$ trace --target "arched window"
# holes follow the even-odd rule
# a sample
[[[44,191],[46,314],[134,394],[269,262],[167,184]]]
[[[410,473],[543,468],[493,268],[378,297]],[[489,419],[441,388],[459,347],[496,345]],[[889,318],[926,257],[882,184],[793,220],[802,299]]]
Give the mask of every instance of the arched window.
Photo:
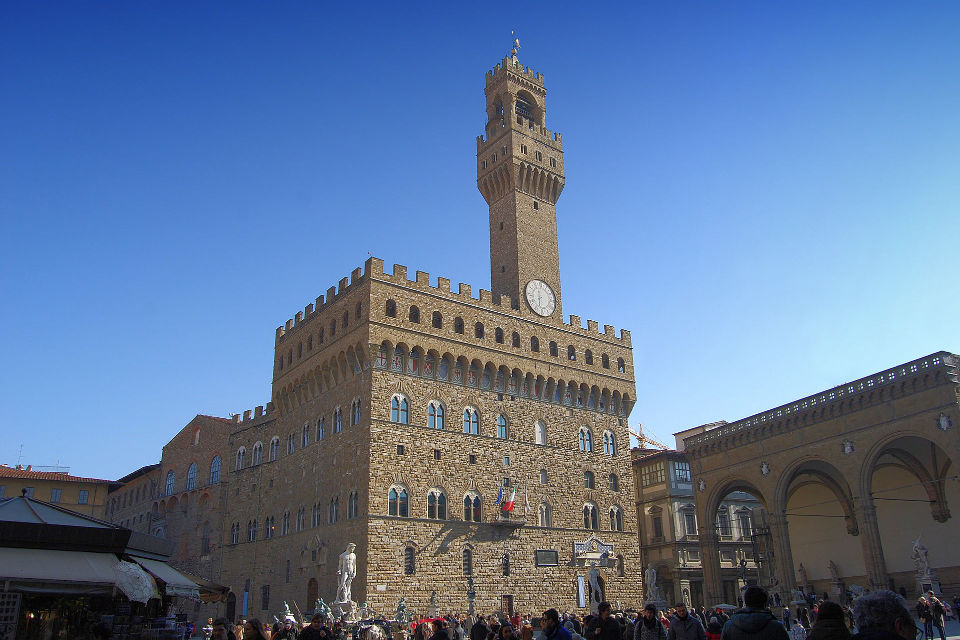
[[[512,346],[515,348],[519,348],[521,345],[520,336],[518,332],[513,332],[512,337]]]
[[[404,575],[415,575],[416,571],[416,554],[413,546],[407,546],[404,551]]]
[[[470,491],[465,494],[463,502],[464,508],[464,521],[471,522],[481,522],[482,510],[482,504],[480,495],[475,491]]]
[[[591,430],[585,426],[580,428],[578,437],[579,449],[585,452],[592,452],[592,435]]]
[[[508,552],[504,552],[502,559],[502,572],[504,576],[510,576],[510,557]]]
[[[304,448],[308,446],[310,442],[310,438],[311,430],[309,424],[305,424],[302,430],[301,443]]]
[[[583,508],[584,524],[585,529],[599,530],[598,510],[595,504],[591,503],[586,503]]]
[[[338,519],[339,497],[330,499],[329,507],[328,522],[331,524],[337,523]]]
[[[409,321],[412,323],[420,323],[420,313],[418,307],[412,305],[409,310]]]
[[[351,425],[356,425],[360,424],[362,415],[361,404],[360,399],[356,398],[351,404]]]
[[[389,317],[396,317],[396,304],[394,300],[390,299],[386,301],[385,308],[385,315]]]
[[[593,355],[591,350],[587,349],[584,355],[585,363],[589,365],[593,365]]]
[[[575,349],[573,345],[569,345],[567,351],[568,360],[573,361],[577,360],[576,359],[576,354]]]
[[[362,303],[358,302],[355,308],[355,316],[358,320],[361,318],[362,314]]]
[[[388,515],[403,517],[409,517],[409,496],[406,488],[396,485],[390,488],[388,496]]]
[[[484,329],[483,324],[479,322],[475,324],[475,337],[479,339],[484,339]]]
[[[503,439],[508,439],[508,427],[506,419],[501,413],[497,418],[497,437]]]
[[[330,331],[331,337],[335,336],[336,335],[337,323],[337,319],[332,319],[330,325]]]
[[[442,430],[444,429],[444,420],[445,412],[443,404],[439,401],[431,401],[428,406],[428,427],[433,429]]]
[[[262,451],[263,447],[262,443],[258,441],[254,444],[252,452],[252,461],[251,459],[252,466],[256,466],[262,464],[262,459],[263,453]]]
[[[608,430],[603,432],[603,450],[605,454],[612,456],[616,456],[616,441],[615,434]]]
[[[556,357],[558,356],[558,350],[557,343],[554,341],[550,341],[549,346],[549,352],[551,356]]]
[[[504,341],[504,333],[501,327],[497,327],[495,330],[495,342],[501,345]]]
[[[288,436],[287,450],[288,454],[294,453],[295,449],[295,433],[290,433]]]
[[[241,470],[245,467],[246,457],[246,452],[245,447],[240,447],[237,452],[236,459],[235,470]]]
[[[403,395],[395,394],[391,399],[391,421],[395,423],[408,424],[408,401]]]
[[[543,421],[537,421],[535,425],[535,440],[536,444],[543,445],[547,445],[547,437],[546,426]]]
[[[447,519],[447,503],[445,493],[439,489],[432,489],[428,492],[427,503],[427,517],[430,519],[436,519],[443,520]]]
[[[462,556],[463,560],[463,575],[469,576],[473,574],[472,554],[472,550],[468,548],[464,548]]]
[[[342,410],[339,406],[334,410],[333,417],[333,423],[334,433],[340,433],[342,430]]]
[[[460,334],[464,334],[464,324],[462,318],[458,317],[454,321],[454,329],[455,333]]]
[[[212,460],[210,464],[209,473],[209,484],[218,484],[220,479],[221,458],[218,454]]]
[[[432,324],[433,328],[437,328],[438,329],[442,328],[443,321],[442,314],[438,311],[434,311],[432,315]]]
[[[164,495],[168,496],[174,494],[175,484],[175,475],[174,471],[170,470],[166,476],[165,488]]]
[[[610,521],[610,531],[623,531],[623,511],[617,506],[612,506],[609,513]]]
[[[539,345],[539,341],[537,337],[533,336],[532,336],[530,340],[531,344],[531,351],[534,352],[539,352],[540,348]]]
[[[463,419],[463,432],[467,434],[479,435],[479,413],[474,407],[468,407],[464,410]]]
[[[349,318],[349,313],[348,311],[344,311],[343,316],[343,320],[342,324],[344,329],[348,328]]]
[[[619,491],[619,481],[618,476],[614,473],[609,473],[609,489],[616,492]]]
[[[325,418],[321,417],[317,419],[316,430],[316,437],[317,441],[323,440],[325,436]]]
[[[552,514],[550,504],[544,502],[539,505],[538,512],[538,524],[542,527],[552,527]]]
[[[197,467],[196,463],[191,463],[188,468],[187,474],[186,485],[186,490],[191,490],[196,488],[197,472]]]
[[[280,444],[280,440],[278,436],[274,436],[270,442],[269,454],[268,461],[273,461],[277,460],[279,454]]]
[[[604,353],[601,357],[601,364],[603,368],[609,369],[610,367],[610,362],[608,354]]]
[[[595,489],[595,482],[594,473],[589,470],[585,470],[583,473],[584,488],[589,489]]]
[[[541,469],[539,473],[540,484],[544,485],[548,484],[548,473],[546,469]]]
[[[265,519],[265,538],[269,539],[273,538],[275,530],[275,518],[271,516]]]
[[[625,373],[625,362],[623,358],[618,358],[617,363],[617,368],[618,372],[623,373]]]

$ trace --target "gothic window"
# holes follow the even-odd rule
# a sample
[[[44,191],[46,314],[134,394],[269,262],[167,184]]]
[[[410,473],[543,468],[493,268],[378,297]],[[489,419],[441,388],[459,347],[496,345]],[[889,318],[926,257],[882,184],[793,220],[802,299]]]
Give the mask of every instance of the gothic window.
[[[349,318],[349,313],[348,311],[344,311],[343,316],[343,320],[342,325],[345,330],[348,326]]]
[[[589,365],[593,365],[594,364],[593,359],[593,355],[591,350],[587,349],[584,355],[585,363]]]
[[[196,488],[197,472],[197,467],[196,463],[191,463],[188,468],[186,482],[186,490],[191,490]]]
[[[305,511],[304,507],[300,507],[297,512],[296,523],[296,531],[302,531],[305,527]]]
[[[427,518],[432,519],[445,520],[447,517],[447,505],[445,493],[439,489],[432,489],[428,492],[427,503]]]
[[[331,524],[337,523],[338,519],[339,498],[337,497],[331,499],[329,503],[328,514],[328,522]]]
[[[323,440],[325,436],[325,419],[322,417],[318,418],[316,426],[316,437],[317,441]]]
[[[523,154],[527,154],[527,146],[522,144],[521,147],[521,153]]]
[[[332,338],[336,335],[337,323],[336,319],[333,319],[330,324],[330,332]]]
[[[268,461],[273,461],[277,460],[279,454],[280,444],[280,440],[278,436],[273,436],[270,442],[269,453]]]
[[[351,406],[351,425],[358,425],[361,420],[361,405],[360,400],[361,399],[357,398],[352,401]]]
[[[308,446],[310,442],[310,436],[311,430],[309,424],[305,424],[302,429],[301,436],[301,445],[303,449]]]
[[[287,455],[292,454],[295,450],[295,435],[296,434],[292,433],[288,435],[287,450]]]
[[[340,433],[342,430],[342,410],[339,406],[334,410],[333,417],[333,423],[334,433]]]
[[[391,399],[391,421],[395,423],[408,424],[408,400],[403,396],[399,394],[395,394]]]
[[[556,357],[558,356],[558,347],[556,342],[554,341],[550,341],[549,346],[549,352],[551,356]]]
[[[318,334],[318,344],[322,344],[324,341],[324,328],[320,326]]]
[[[362,314],[362,303],[358,302],[355,309],[355,316],[358,320],[361,318]]]
[[[396,304],[394,300],[391,299],[386,301],[385,308],[385,315],[389,317],[396,317]]]
[[[239,471],[245,467],[246,457],[246,451],[244,447],[240,447],[237,452],[236,456],[236,460],[235,469]]]
[[[264,535],[265,539],[270,539],[273,537],[274,529],[274,517],[269,517],[265,519],[265,528]]]
[[[175,475],[174,471],[170,470],[166,476],[165,488],[164,495],[168,496],[174,494],[175,482]]]
[[[623,531],[623,510],[618,506],[612,506],[609,513],[610,521],[610,531]]]
[[[413,546],[407,546],[404,551],[404,575],[415,575],[416,571],[416,553]]]
[[[388,496],[388,515],[403,517],[409,517],[409,496],[406,488],[396,485],[390,488]]]
[[[256,519],[248,522],[248,542],[252,542],[256,540],[257,536],[257,530],[258,524]]]
[[[483,324],[479,322],[475,324],[475,337],[479,339],[484,339],[484,329]]]
[[[541,469],[539,473],[540,484],[544,485],[548,484],[548,473],[546,469]]]
[[[593,472],[589,470],[583,471],[584,488],[589,489],[595,489],[595,480]]]
[[[538,506],[538,525],[542,527],[552,527],[552,514],[550,505],[545,501]]]
[[[618,492],[619,490],[619,481],[618,476],[614,473],[609,473],[609,482],[608,486],[611,491]]]
[[[617,363],[617,369],[619,373],[625,373],[625,362],[623,358],[618,358]]]
[[[468,548],[463,550],[462,557],[463,574],[470,577],[473,573],[472,550]]]
[[[540,151],[536,151],[535,154],[536,160],[538,161],[542,161],[542,154]]]
[[[465,494],[463,502],[464,508],[464,521],[471,522],[481,522],[482,510],[482,504],[480,495],[475,491],[470,491]]]
[[[463,432],[467,434],[479,435],[479,413],[474,407],[469,407],[464,410],[463,419]]]
[[[583,508],[584,526],[585,529],[599,530],[598,510],[595,504],[591,503],[586,503]]]
[[[576,359],[576,355],[574,346],[570,345],[568,348],[567,352],[568,360],[573,361],[577,360]]]
[[[521,346],[520,337],[519,333],[517,332],[513,332],[512,337],[512,345],[514,348],[518,348]]]
[[[464,333],[464,324],[462,318],[458,317],[454,321],[454,329],[455,333],[462,334]]]
[[[239,544],[240,531],[239,530],[240,528],[238,523],[231,524],[231,544]]]
[[[608,354],[603,353],[601,357],[601,363],[603,368],[609,369],[610,367],[610,362]]]
[[[508,439],[508,427],[507,422],[505,417],[502,414],[497,416],[497,437],[503,439]]]
[[[498,327],[495,330],[495,342],[499,344],[504,344],[504,333],[502,328]]]
[[[547,435],[546,426],[543,421],[537,421],[535,425],[535,443],[541,445],[547,445]]]
[[[420,313],[418,307],[412,305],[409,310],[409,321],[412,323],[420,323]]]
[[[509,553],[505,552],[502,557],[502,572],[504,576],[510,576],[510,558]]]
[[[531,351],[534,352],[539,352],[540,348],[539,347],[539,341],[537,337],[533,336],[531,338]]]
[[[282,517],[281,526],[281,535],[284,536],[289,534],[290,526],[290,511],[285,511]]]
[[[349,493],[348,502],[348,506],[347,519],[357,518],[359,511],[359,491],[353,491]]]
[[[428,406],[428,427],[433,429],[442,430],[444,429],[444,422],[445,410],[443,404],[439,401],[431,401]]]
[[[579,450],[586,452],[592,452],[592,431],[587,427],[585,426],[580,428],[578,438]]]
[[[550,160],[550,165],[552,168],[556,168],[557,166],[557,161],[555,157],[551,157]]]
[[[616,441],[615,434],[608,430],[603,432],[603,450],[605,454],[612,456],[616,456]]]
[[[442,314],[438,311],[434,311],[432,315],[432,327],[438,329],[442,328],[443,321],[442,318]]]

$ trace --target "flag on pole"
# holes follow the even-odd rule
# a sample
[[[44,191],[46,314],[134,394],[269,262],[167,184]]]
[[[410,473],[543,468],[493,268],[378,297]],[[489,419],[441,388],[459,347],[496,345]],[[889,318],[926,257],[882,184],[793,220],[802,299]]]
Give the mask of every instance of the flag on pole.
[[[515,486],[504,504],[503,511],[508,512],[512,512],[514,508],[516,495],[517,492]]]
[[[501,484],[495,504],[495,506],[496,506],[500,505],[503,501],[503,487]]]
[[[528,491],[528,486],[526,483],[525,486],[524,497],[525,501],[524,514],[529,516],[530,511],[530,507]]]

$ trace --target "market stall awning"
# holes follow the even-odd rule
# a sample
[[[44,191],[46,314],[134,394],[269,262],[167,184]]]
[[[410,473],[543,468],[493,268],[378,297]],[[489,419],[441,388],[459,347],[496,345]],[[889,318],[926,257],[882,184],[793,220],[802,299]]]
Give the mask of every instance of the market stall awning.
[[[152,575],[164,583],[166,595],[171,596],[182,596],[196,599],[200,598],[198,585],[163,562],[137,557],[132,558]]]
[[[130,580],[122,580],[121,571],[129,575],[137,570],[141,575],[132,577],[141,585],[140,590],[149,593],[149,586],[153,584],[153,579],[138,566],[123,567],[131,563],[122,563],[114,554],[108,553],[22,548],[0,547],[0,582],[9,581],[12,590],[37,593],[84,594],[97,594],[110,593],[116,585],[132,600],[146,601],[128,587]]]
[[[225,602],[230,588],[185,571],[177,570],[180,573],[198,585],[200,600],[205,603]]]

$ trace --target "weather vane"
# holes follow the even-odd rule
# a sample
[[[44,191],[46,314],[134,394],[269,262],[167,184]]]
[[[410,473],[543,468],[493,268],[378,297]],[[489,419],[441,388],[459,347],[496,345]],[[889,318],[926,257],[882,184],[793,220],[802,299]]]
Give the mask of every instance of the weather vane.
[[[518,51],[521,47],[519,40],[516,36],[515,32],[513,29],[511,32],[512,40],[513,38],[511,53],[512,56],[516,57]]]

